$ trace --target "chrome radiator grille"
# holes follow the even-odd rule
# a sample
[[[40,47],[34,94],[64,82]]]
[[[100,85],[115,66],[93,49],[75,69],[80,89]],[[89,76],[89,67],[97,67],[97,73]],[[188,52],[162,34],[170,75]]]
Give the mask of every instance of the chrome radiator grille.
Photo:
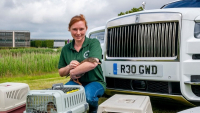
[[[107,41],[107,56],[110,57],[161,57],[176,57],[177,55],[178,47],[179,23],[177,22],[164,22],[162,23],[139,24],[136,24],[117,27],[112,28],[108,28]]]

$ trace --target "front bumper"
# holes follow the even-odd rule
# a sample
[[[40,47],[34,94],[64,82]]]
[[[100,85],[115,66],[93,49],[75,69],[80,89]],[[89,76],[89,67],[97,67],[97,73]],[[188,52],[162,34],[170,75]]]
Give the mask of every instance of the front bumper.
[[[149,96],[151,97],[155,97],[168,98],[172,100],[176,100],[175,101],[188,106],[195,106],[195,105],[186,100],[182,95],[173,95],[163,94],[155,93],[143,92],[137,91],[123,90],[110,89],[106,89],[105,93],[110,96],[114,95],[115,94],[126,94],[141,95]]]

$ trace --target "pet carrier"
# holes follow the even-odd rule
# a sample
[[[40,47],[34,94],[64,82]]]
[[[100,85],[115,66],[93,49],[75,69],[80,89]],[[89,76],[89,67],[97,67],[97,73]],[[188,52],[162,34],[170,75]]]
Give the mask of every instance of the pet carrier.
[[[85,91],[83,86],[75,85],[70,85],[57,84],[53,85],[52,89],[48,90],[32,90],[28,93],[27,97],[26,106],[26,111],[23,112],[25,113],[83,113],[87,112],[88,108],[88,103],[86,102]]]
[[[22,83],[17,83],[8,82],[4,83],[1,83],[0,86],[0,113],[23,113],[23,112],[25,109],[26,100],[26,96],[29,90],[30,90],[28,84]]]
[[[116,113],[153,113],[152,110],[152,109],[149,97],[147,96],[143,96],[129,95],[115,94],[115,95],[111,97],[101,104],[100,104],[98,108],[98,112],[96,113],[111,113],[109,112]]]

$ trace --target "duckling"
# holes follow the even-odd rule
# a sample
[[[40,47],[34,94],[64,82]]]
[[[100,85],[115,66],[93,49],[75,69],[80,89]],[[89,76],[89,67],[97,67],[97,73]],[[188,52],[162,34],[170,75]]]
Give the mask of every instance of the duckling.
[[[96,58],[91,57],[89,58],[87,58],[82,61],[81,61],[80,65],[81,64],[85,62],[88,62],[102,64],[95,59]],[[77,78],[76,80],[74,79],[72,80],[80,85],[82,85]],[[85,75],[83,74],[85,73],[77,75],[75,76],[79,77]]]
[[[47,107],[47,113],[53,113],[57,112],[57,109],[53,102],[48,102]]]

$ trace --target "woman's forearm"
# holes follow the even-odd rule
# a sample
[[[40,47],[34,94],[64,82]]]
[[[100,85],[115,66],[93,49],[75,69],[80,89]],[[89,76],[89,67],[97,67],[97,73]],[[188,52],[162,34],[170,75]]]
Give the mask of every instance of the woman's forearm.
[[[59,75],[62,77],[68,75],[70,71],[70,68],[68,64],[67,66],[59,69]]]
[[[98,64],[98,63],[85,62],[81,64],[74,69],[70,70],[70,75],[78,75],[89,71],[95,68]]]

